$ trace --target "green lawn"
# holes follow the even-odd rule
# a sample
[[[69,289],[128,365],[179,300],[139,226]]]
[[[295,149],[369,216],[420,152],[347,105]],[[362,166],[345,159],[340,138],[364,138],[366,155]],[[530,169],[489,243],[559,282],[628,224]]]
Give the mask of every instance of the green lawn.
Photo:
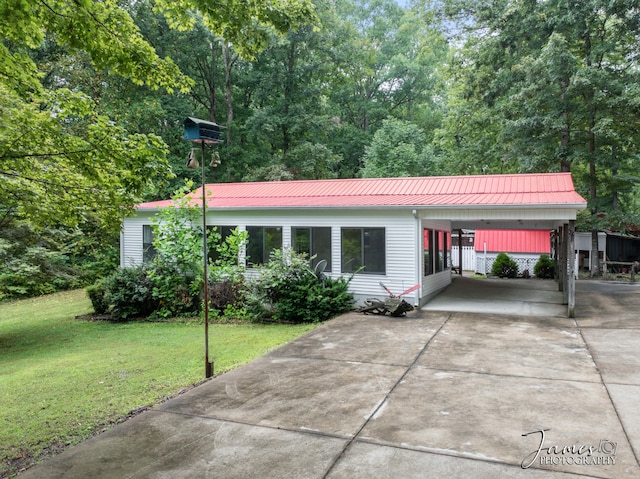
[[[48,450],[56,450],[82,441],[104,426],[114,422],[138,408],[155,403],[204,378],[204,326],[193,322],[171,323],[138,322],[114,323],[74,319],[91,311],[91,305],[83,289],[0,305],[0,477],[6,477],[17,469],[30,464]],[[215,374],[237,367],[313,329],[314,325],[232,325],[213,324],[209,326],[210,358],[215,360]]]

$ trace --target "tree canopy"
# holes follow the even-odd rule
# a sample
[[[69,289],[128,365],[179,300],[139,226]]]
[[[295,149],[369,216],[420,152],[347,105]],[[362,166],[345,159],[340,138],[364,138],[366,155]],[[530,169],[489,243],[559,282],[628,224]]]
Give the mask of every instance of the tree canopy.
[[[77,0],[0,0],[0,177],[0,218],[18,217],[38,225],[55,224],[75,225],[92,216],[105,225],[116,227],[124,209],[136,203],[157,181],[172,175],[166,158],[167,148],[161,137],[147,131],[130,131],[99,109],[96,96],[50,66],[46,60],[74,58],[68,71],[74,76],[84,67],[124,78],[136,85],[163,90],[170,94],[175,91],[187,92],[195,82],[183,73],[170,57],[160,55],[141,33],[129,10],[135,5],[115,1]],[[282,34],[304,23],[316,23],[315,7],[307,0],[277,0],[249,3],[232,0],[213,3],[202,0],[156,1],[154,7],[166,16],[171,26],[183,29],[192,27],[199,18],[214,32],[224,36],[244,56],[254,55],[265,47],[270,28]]]
[[[473,167],[473,159],[487,171],[571,171],[579,189],[588,200],[593,219],[603,217],[595,213],[618,210],[622,202],[631,200],[638,184],[637,168],[640,139],[640,104],[638,100],[640,73],[638,58],[640,31],[640,4],[634,0],[607,2],[599,0],[563,1],[446,0],[431,4],[447,22],[456,22],[458,40],[462,46],[451,59],[450,71],[454,86],[449,95],[449,113],[439,134],[442,144],[462,168]]]

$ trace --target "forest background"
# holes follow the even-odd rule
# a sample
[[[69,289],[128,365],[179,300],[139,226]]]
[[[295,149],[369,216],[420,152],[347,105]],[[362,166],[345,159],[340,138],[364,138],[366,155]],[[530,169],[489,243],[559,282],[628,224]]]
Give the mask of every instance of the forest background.
[[[282,0],[253,4],[231,0],[212,3],[205,0],[34,0],[0,0],[0,301],[84,285],[118,268],[119,222],[138,202],[169,198],[187,179],[198,180],[199,171],[185,168],[190,145],[182,139],[184,118],[193,116],[225,125],[225,143],[219,146],[221,165],[208,171],[208,182],[571,171],[577,188],[590,204],[577,226],[586,232],[605,228],[628,233],[639,226],[640,66],[640,2],[628,0],[522,0],[424,0],[409,4],[386,0]]]

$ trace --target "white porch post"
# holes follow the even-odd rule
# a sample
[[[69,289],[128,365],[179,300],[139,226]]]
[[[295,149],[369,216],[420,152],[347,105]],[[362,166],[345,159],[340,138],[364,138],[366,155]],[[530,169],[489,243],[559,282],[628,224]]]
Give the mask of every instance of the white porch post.
[[[559,291],[563,292],[563,304],[566,304],[565,288],[566,284],[565,282],[566,280],[566,239],[564,225],[563,225],[558,228],[559,239],[558,244],[558,283]]]
[[[575,220],[570,220],[568,227],[567,250],[566,257],[567,255],[567,300],[568,310],[567,314],[569,318],[575,318],[575,240]]]
[[[561,247],[562,257],[562,262],[561,266],[562,280],[563,304],[568,304],[568,262],[568,225],[565,223],[562,227],[562,243]]]

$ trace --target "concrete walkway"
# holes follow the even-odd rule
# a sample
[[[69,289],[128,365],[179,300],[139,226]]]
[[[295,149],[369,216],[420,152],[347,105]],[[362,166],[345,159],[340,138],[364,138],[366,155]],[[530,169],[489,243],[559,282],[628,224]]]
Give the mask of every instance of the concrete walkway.
[[[249,364],[215,378],[181,396],[132,419],[24,473],[18,478],[173,478],[444,478],[640,478],[640,290],[638,286],[577,282],[576,321],[552,313],[540,314],[541,309],[560,305],[540,298],[548,293],[553,299],[555,283],[535,280],[503,281],[497,286],[460,278],[438,298],[472,309],[459,311],[420,310],[398,319],[352,313],[330,321],[305,336]],[[495,288],[512,307],[524,306],[530,313],[515,315],[505,302],[498,314],[477,307],[487,296],[473,297],[481,288]]]

